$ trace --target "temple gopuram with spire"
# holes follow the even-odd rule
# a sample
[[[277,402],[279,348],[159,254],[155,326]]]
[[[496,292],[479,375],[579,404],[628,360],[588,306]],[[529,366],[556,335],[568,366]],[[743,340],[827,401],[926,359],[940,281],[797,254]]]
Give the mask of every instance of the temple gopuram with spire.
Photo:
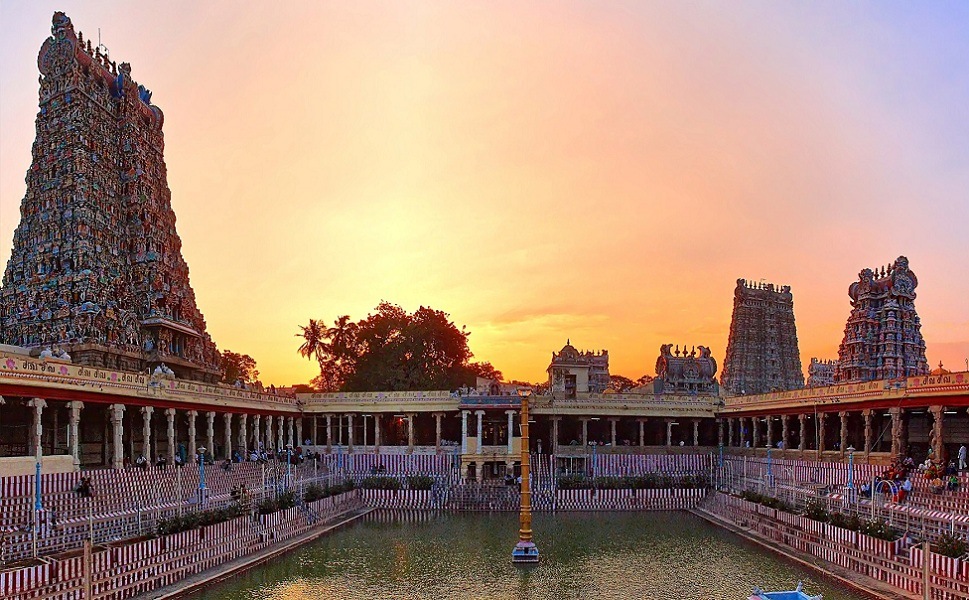
[[[213,383],[220,379],[218,350],[207,332],[205,320],[197,305],[176,229],[164,157],[163,111],[152,103],[152,93],[132,78],[130,64],[115,62],[76,31],[65,13],[54,14],[50,37],[39,50],[39,101],[32,163],[26,175],[27,189],[21,207],[21,216],[0,291],[0,343],[28,348],[36,356],[70,358],[72,363],[128,371],[155,369],[187,379]]]
[[[721,376],[721,384],[725,392],[733,394],[755,394],[800,388],[804,386],[793,308],[793,297],[790,286],[778,286],[768,283],[754,283],[738,278],[734,294],[734,302],[723,372]]]

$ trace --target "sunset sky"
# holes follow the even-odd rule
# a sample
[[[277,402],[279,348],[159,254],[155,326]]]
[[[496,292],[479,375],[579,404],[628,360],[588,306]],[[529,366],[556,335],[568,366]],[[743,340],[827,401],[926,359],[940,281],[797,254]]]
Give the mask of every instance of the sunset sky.
[[[969,352],[969,3],[887,2],[477,2],[128,2],[0,0],[0,263],[6,266],[24,192],[37,108],[37,55],[56,9],[65,11],[88,39],[100,35],[113,60],[131,62],[133,79],[154,91],[153,102],[164,111],[168,182],[196,297],[218,346],[255,357],[265,383],[306,383],[318,368],[296,354],[298,326],[311,318],[364,317],[380,300],[444,310],[472,332],[470,343],[477,359],[490,361],[510,378],[542,381],[550,356],[570,338],[578,349],[609,349],[612,374],[652,374],[661,343],[710,346],[722,367],[737,277],[792,285],[802,364],[814,357],[835,358],[849,311],[847,288],[862,268],[882,266],[905,254],[919,280],[917,305],[930,364],[964,370]]]

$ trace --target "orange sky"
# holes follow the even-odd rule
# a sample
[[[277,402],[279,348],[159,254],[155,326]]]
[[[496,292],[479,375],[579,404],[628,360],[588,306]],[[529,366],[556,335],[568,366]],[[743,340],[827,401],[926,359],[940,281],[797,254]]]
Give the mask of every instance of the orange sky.
[[[847,7],[773,3],[420,3],[60,2],[13,3],[3,0],[0,11],[0,260],[6,265],[30,159],[37,94],[36,58],[54,10],[64,10],[89,38],[100,32],[115,61],[126,61],[163,110],[172,201],[198,301],[218,346],[254,356],[267,383],[307,382],[317,369],[296,354],[298,324],[348,314],[358,320],[384,298],[412,310],[423,304],[444,310],[472,332],[471,349],[513,378],[541,380],[552,352],[570,339],[578,348],[611,350],[611,371],[634,378],[653,371],[660,343],[708,345],[722,364],[737,277],[792,285],[803,364],[815,356],[835,358],[848,312],[846,289],[861,268],[886,264],[905,253],[919,279],[917,303],[931,363],[962,369],[969,354],[969,109],[969,12],[956,5],[936,14],[903,4]]]

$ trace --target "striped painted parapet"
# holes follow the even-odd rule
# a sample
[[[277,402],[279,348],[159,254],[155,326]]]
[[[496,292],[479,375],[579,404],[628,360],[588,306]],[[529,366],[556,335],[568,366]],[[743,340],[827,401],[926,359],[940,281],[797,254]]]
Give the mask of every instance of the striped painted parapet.
[[[932,572],[938,573],[954,579],[958,579],[969,581],[969,560],[965,556],[961,558],[954,558],[930,552],[929,567]],[[925,559],[924,549],[920,546],[913,546],[910,551],[910,562],[913,568],[922,569]]]
[[[395,490],[373,489],[363,489],[362,494],[362,500],[368,506],[379,508],[408,509],[433,509],[440,508],[442,504],[442,498],[435,498],[434,492],[430,490],[413,490],[407,489]]]
[[[694,509],[706,492],[700,489],[661,489],[641,490],[619,489],[595,490],[583,489],[581,490],[558,490],[556,500],[557,510],[564,511],[655,511]]]
[[[662,473],[677,476],[710,473],[712,462],[712,456],[708,454],[678,455],[601,454],[590,454],[586,457],[591,463],[593,476],[631,476],[644,475],[648,473]]]

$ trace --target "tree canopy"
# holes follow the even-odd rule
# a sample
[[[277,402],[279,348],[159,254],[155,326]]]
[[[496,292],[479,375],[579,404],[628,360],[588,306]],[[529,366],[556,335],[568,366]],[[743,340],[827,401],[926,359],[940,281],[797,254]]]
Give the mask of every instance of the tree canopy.
[[[322,391],[363,391],[451,390],[474,385],[477,376],[501,379],[501,373],[488,363],[471,363],[472,353],[468,346],[469,332],[455,325],[447,313],[422,306],[411,314],[399,306],[388,302],[382,302],[366,318],[353,323],[346,314],[337,318],[331,328],[319,320],[311,319],[296,336],[304,340],[298,351],[300,355],[319,363],[320,373],[311,383]]]
[[[223,372],[222,382],[230,384],[233,384],[240,380],[244,383],[249,384],[255,384],[260,374],[256,368],[256,361],[251,357],[245,354],[236,353],[229,350],[220,352],[220,365]]]

